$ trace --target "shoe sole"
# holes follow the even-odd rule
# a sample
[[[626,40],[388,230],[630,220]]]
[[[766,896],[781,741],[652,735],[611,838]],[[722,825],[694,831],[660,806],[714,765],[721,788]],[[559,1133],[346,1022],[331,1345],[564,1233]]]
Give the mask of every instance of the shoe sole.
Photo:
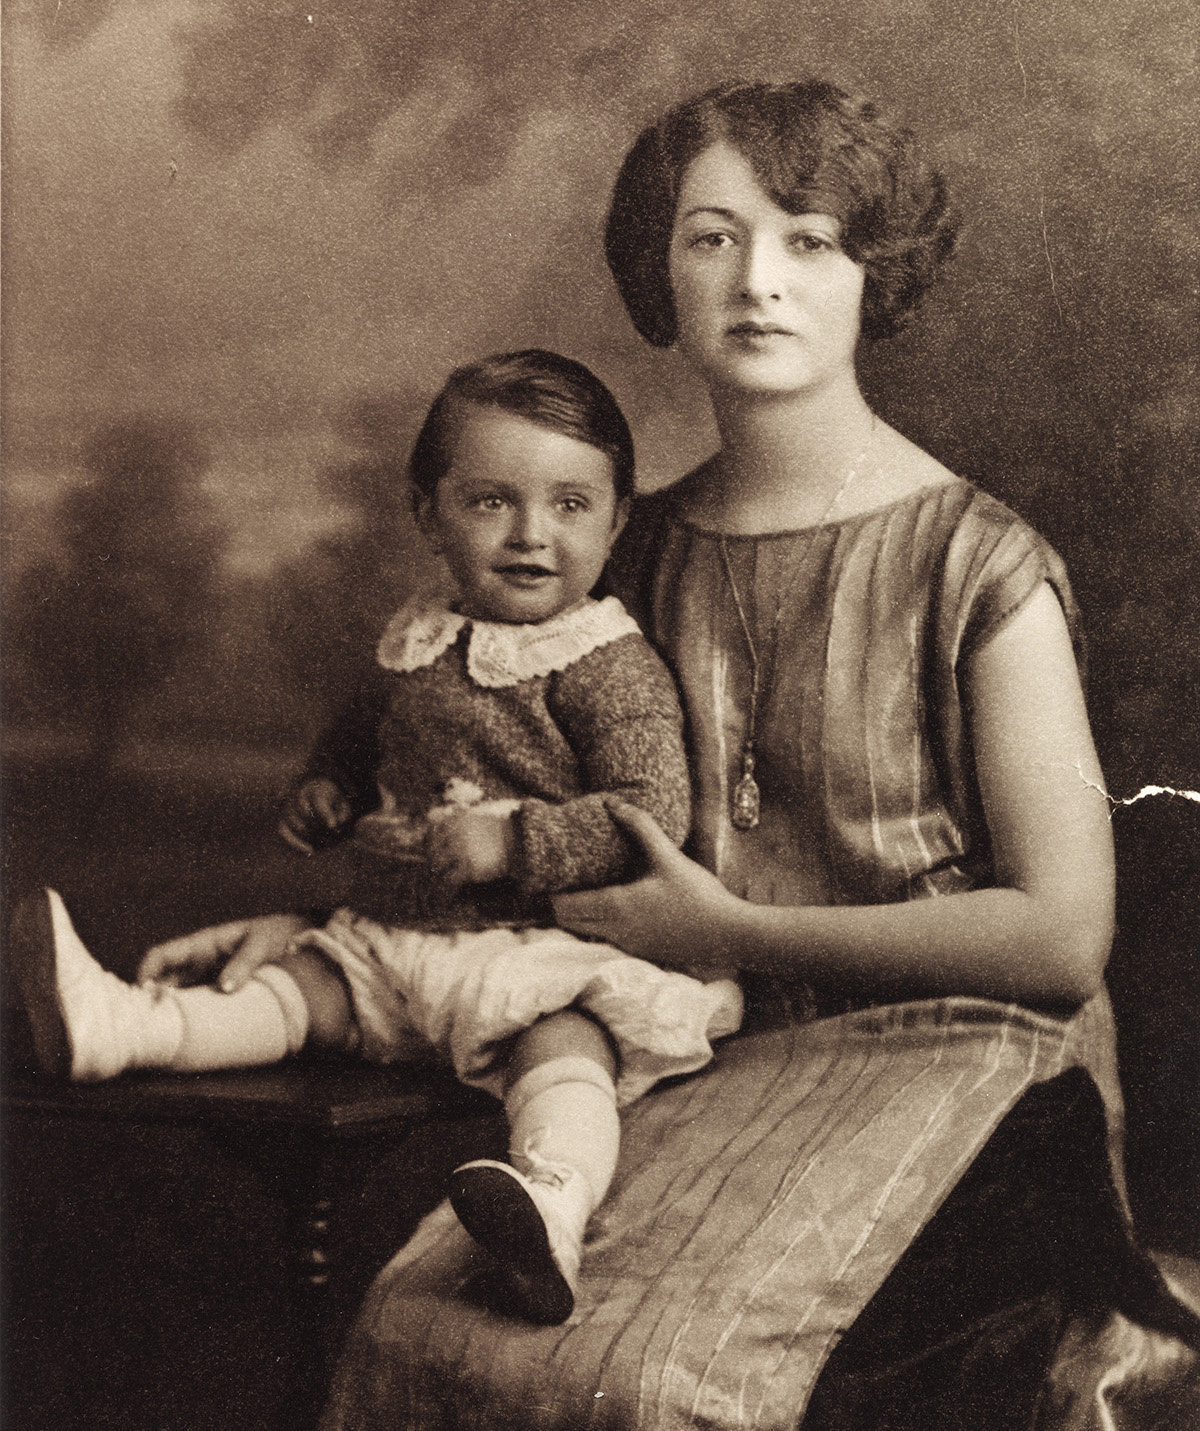
[[[53,916],[49,892],[44,890],[24,901],[15,912],[10,931],[9,962],[21,1000],[20,1007],[26,1018],[32,1038],[34,1058],[42,1072],[60,1077],[69,1077],[72,1058],[70,1044],[57,991],[57,958]]]
[[[574,1309],[574,1295],[554,1260],[541,1214],[517,1179],[500,1167],[476,1167],[459,1170],[451,1179],[449,1197],[457,1217],[471,1237],[504,1267],[522,1311],[530,1320],[549,1325],[562,1324]]]

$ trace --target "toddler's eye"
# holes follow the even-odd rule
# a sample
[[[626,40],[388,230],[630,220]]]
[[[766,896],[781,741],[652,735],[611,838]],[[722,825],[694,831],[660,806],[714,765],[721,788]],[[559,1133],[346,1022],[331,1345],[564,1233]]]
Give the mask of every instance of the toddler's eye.
[[[479,509],[490,512],[499,511],[504,507],[504,499],[497,493],[485,493],[472,499],[471,505]]]

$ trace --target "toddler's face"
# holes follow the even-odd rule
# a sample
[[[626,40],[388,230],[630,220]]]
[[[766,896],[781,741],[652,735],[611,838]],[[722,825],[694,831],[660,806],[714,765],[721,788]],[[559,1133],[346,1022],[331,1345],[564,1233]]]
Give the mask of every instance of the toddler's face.
[[[616,500],[611,459],[597,448],[501,409],[469,404],[454,438],[454,457],[433,498],[420,498],[417,515],[426,538],[444,557],[459,588],[459,610],[476,619],[517,623],[539,623],[575,605],[596,583],[627,514],[627,504]]]

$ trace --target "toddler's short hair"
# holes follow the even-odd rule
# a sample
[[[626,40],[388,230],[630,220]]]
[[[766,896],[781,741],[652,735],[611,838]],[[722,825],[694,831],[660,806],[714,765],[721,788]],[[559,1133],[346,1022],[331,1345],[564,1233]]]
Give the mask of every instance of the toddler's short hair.
[[[740,83],[720,85],[677,106],[641,133],[624,161],[615,186],[605,233],[606,258],[635,327],[652,344],[666,348],[677,339],[677,322],[668,268],[668,254],[680,186],[685,169],[703,150],[723,140],[742,154],[773,201],[789,213],[826,212],[836,203],[843,250],[865,268],[862,332],[871,339],[892,335],[908,320],[954,248],[959,223],[948,205],[943,177],[919,156],[910,130],[889,124],[870,101],[853,97],[829,82],[807,80],[780,84]]]
[[[431,499],[453,462],[455,433],[465,405],[496,407],[604,451],[612,463],[617,500],[631,498],[634,491],[634,444],[622,411],[608,388],[583,364],[547,350],[529,349],[494,355],[454,370],[433,402],[418,435],[409,460],[409,476],[418,494]]]

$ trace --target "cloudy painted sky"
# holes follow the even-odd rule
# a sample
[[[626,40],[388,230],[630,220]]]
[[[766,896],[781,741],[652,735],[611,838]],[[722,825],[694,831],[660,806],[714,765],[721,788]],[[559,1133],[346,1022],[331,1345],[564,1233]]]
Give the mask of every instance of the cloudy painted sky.
[[[490,348],[535,342],[558,346],[596,365],[629,407],[651,481],[674,475],[710,441],[699,403],[671,360],[642,349],[622,314],[600,259],[598,237],[612,175],[636,129],[668,100],[729,74],[781,77],[817,71],[875,95],[925,133],[958,187],[969,224],[958,269],[919,333],[874,362],[883,406],[952,463],[1000,468],[1010,498],[1070,486],[1074,456],[1093,450],[1098,410],[1131,440],[1160,443],[1171,462],[1194,448],[1198,423],[1188,400],[1196,363],[1197,44],[1191,0],[1092,0],[1088,5],[956,0],[749,0],[610,0],[601,6],[527,0],[9,0],[5,7],[5,403],[10,554],[40,541],[80,440],[101,423],[131,411],[183,414],[200,424],[216,454],[210,480],[231,513],[242,564],[307,539],[323,522],[313,477],[336,447],[336,413],[356,394],[394,392],[420,408],[451,363]]]

